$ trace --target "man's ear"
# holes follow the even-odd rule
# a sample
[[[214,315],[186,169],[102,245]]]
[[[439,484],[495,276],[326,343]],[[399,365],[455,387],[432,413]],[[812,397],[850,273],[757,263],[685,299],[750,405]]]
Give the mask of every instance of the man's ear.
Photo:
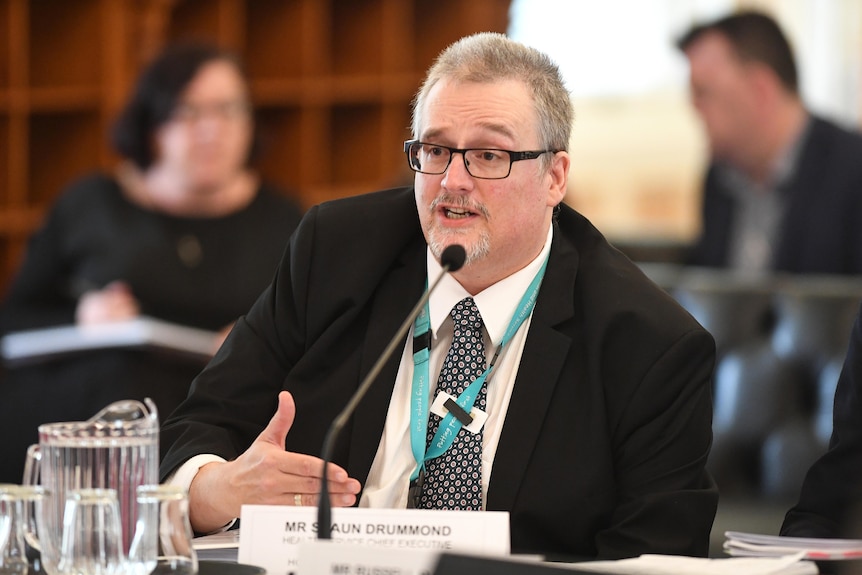
[[[570,157],[567,151],[563,151],[555,153],[549,166],[547,176],[549,181],[548,198],[548,206],[556,206],[562,201],[566,194],[568,182],[568,176],[570,165]]]

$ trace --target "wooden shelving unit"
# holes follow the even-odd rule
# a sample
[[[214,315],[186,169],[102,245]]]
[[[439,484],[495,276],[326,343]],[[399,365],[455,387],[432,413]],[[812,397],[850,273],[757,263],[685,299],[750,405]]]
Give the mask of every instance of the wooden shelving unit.
[[[93,169],[109,169],[116,160],[106,144],[110,122],[123,102],[141,64],[168,41],[194,38],[212,40],[242,55],[251,78],[253,99],[264,153],[258,167],[266,179],[294,191],[304,206],[409,181],[400,144],[409,134],[409,105],[425,70],[442,48],[463,35],[485,30],[506,31],[510,0],[175,0],[0,0],[0,295],[19,264],[27,239],[59,192],[71,180]]]

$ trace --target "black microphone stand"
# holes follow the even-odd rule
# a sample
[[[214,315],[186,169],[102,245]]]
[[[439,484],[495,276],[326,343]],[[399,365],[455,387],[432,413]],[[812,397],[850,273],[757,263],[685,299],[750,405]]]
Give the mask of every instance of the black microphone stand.
[[[318,524],[317,539],[331,539],[331,516],[332,508],[328,488],[327,468],[332,456],[335,441],[364,396],[398,346],[402,345],[407,332],[429,299],[431,294],[447,272],[460,270],[467,256],[464,248],[456,243],[445,248],[441,256],[442,270],[433,283],[425,292],[400,327],[376,362],[361,383],[347,404],[334,420],[328,430],[324,440],[321,456],[323,462],[321,484],[318,506]]]

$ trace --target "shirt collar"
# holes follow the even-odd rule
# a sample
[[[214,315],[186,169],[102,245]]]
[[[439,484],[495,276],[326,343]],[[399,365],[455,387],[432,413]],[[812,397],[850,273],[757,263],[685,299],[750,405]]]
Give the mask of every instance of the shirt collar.
[[[780,186],[794,177],[796,169],[802,148],[808,140],[810,134],[812,122],[810,116],[805,121],[802,128],[793,141],[787,145],[777,159],[773,169],[772,180],[776,186]]]
[[[548,255],[553,235],[553,226],[549,226],[545,243],[539,255],[523,268],[517,272],[492,285],[473,297],[481,315],[492,344],[496,345],[502,339],[521,298],[538,272]],[[471,295],[451,275],[446,273],[429,299],[429,314],[431,329],[436,340],[438,331],[450,314],[451,309],[461,300]],[[428,248],[426,252],[428,278],[434,278],[438,276],[442,268]]]

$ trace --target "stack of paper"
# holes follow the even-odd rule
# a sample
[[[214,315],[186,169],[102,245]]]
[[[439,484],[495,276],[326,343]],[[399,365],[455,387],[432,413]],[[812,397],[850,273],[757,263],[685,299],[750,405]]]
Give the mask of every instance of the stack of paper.
[[[593,573],[605,573],[617,575],[815,575],[819,572],[815,563],[803,560],[801,554],[773,558],[755,557],[740,557],[711,559],[677,556],[644,554],[636,558],[613,561],[603,561],[576,563],[569,566],[574,570],[583,570]]]
[[[814,560],[837,560],[862,559],[862,540],[786,537],[729,531],[725,533],[726,540],[723,546],[725,552],[734,556],[767,557],[801,554],[804,558]]]
[[[0,339],[0,354],[7,363],[34,361],[91,349],[147,346],[189,354],[205,359],[211,357],[215,347],[217,334],[211,331],[175,324],[143,316],[132,320],[85,326],[68,325],[10,333]]]
[[[239,530],[231,530],[210,535],[195,538],[192,543],[199,559],[208,560],[224,561],[236,563],[237,559],[239,543]]]

